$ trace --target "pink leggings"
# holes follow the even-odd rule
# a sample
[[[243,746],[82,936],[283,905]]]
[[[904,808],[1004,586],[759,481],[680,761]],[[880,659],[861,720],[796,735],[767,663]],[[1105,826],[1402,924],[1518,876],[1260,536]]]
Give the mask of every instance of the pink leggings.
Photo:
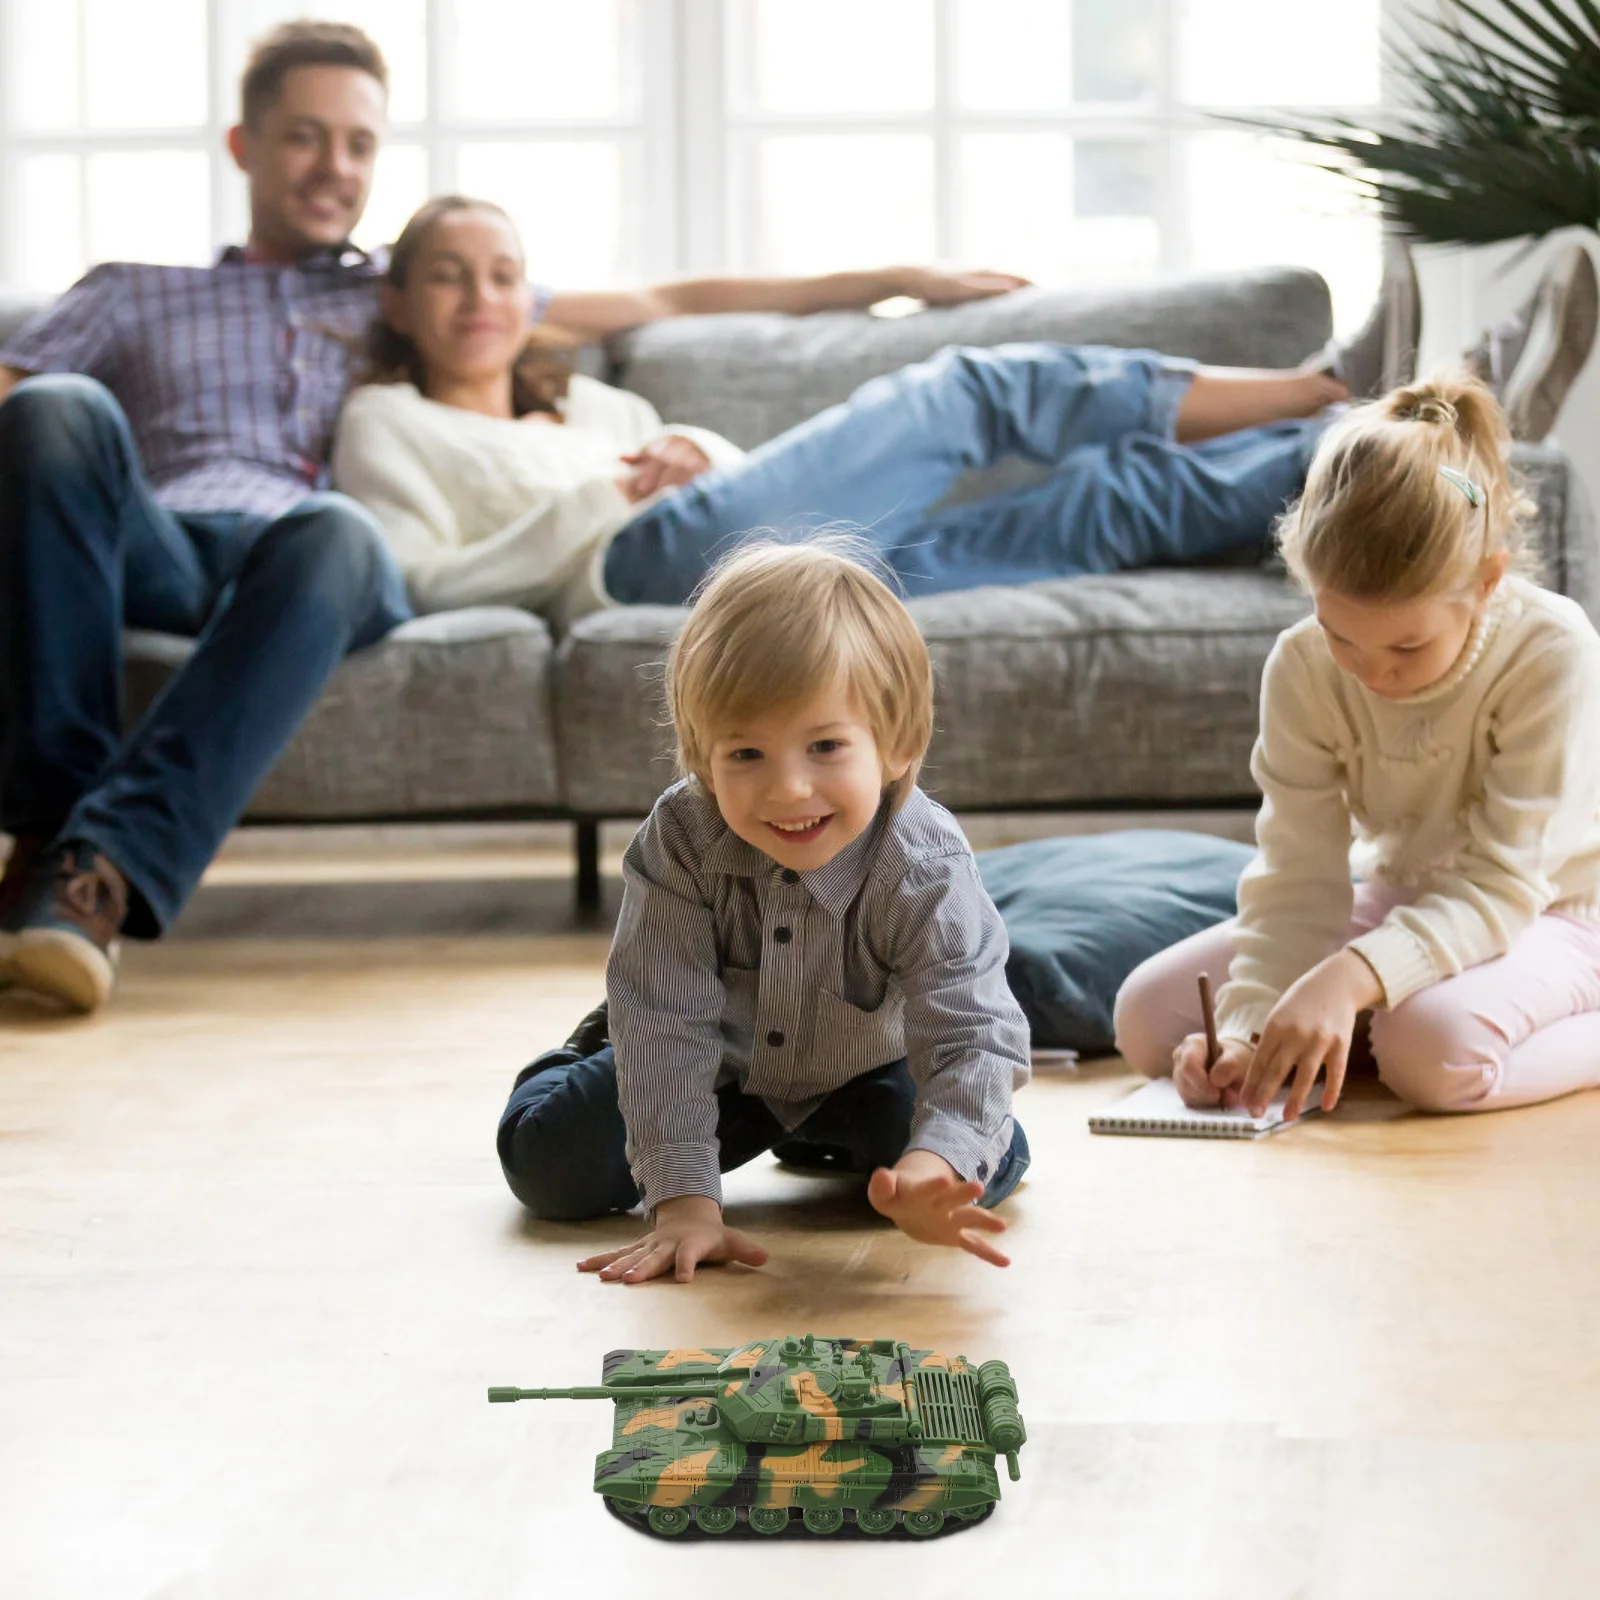
[[[1428,1111],[1482,1111],[1534,1103],[1600,1085],[1600,924],[1546,913],[1518,938],[1507,953],[1418,992],[1392,1010],[1374,1012],[1370,1041],[1382,1081],[1404,1102]],[[1151,1077],[1170,1075],[1173,1051],[1184,1037],[1201,1029],[1197,977],[1205,972],[1216,989],[1226,980],[1234,952],[1232,920],[1186,939],[1146,961],[1130,975],[1116,999],[1116,1047],[1135,1069]],[[1399,901],[1391,891],[1357,884],[1349,938],[1369,930]]]

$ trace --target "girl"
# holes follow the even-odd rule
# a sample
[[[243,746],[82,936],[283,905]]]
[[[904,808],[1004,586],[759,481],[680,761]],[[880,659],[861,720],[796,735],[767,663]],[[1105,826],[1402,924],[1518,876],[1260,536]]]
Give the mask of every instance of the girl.
[[[1399,1097],[1424,1110],[1485,1110],[1540,1101],[1600,1084],[1600,639],[1579,606],[1517,574],[1530,505],[1510,481],[1506,422],[1488,390],[1463,374],[1404,389],[1350,412],[1323,437],[1301,498],[1280,529],[1282,554],[1316,610],[1281,636],[1266,664],[1253,773],[1262,792],[1257,857],[1240,880],[1238,919],[1184,941],[1138,968],[1118,995],[1117,1046],[1147,1076],[1171,1073],[1189,1105],[1241,1104],[1257,1115],[1288,1082],[1287,1114],[1298,1115],[1323,1072],[1322,1109],[1338,1104],[1358,1016],[1372,1011],[1370,1039],[1380,1076]],[[1227,980],[1218,997],[1219,1057],[1208,1073],[1195,998],[1199,973]]]

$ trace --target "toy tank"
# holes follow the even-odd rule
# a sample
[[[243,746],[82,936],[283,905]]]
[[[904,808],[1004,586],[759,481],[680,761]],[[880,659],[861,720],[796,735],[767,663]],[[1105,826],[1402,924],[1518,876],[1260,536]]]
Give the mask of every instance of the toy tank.
[[[781,1534],[797,1514],[810,1534],[831,1534],[852,1521],[863,1535],[887,1535],[898,1526],[921,1537],[938,1533],[949,1520],[972,1523],[987,1515],[1000,1496],[996,1459],[1005,1456],[1012,1480],[1020,1478],[1017,1456],[1026,1438],[1011,1371],[998,1359],[974,1368],[964,1357],[911,1349],[903,1342],[806,1336],[754,1342],[736,1349],[616,1350],[604,1357],[601,1386],[560,1389],[489,1388],[492,1403],[531,1399],[607,1399],[615,1402],[613,1446],[596,1460],[594,1487],[613,1511],[661,1536],[678,1535],[695,1523],[706,1534],[727,1534],[742,1520],[757,1533]]]

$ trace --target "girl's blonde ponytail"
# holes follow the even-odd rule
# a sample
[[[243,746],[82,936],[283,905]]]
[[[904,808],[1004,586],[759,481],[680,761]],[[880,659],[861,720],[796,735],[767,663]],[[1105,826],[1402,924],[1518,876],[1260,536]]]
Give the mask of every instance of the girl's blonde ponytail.
[[[1487,559],[1502,549],[1526,570],[1527,529],[1535,507],[1512,477],[1510,439],[1503,412],[1487,387],[1464,371],[1446,371],[1355,409],[1329,429],[1312,464],[1303,495],[1280,524],[1279,542],[1292,575],[1307,589],[1324,588],[1352,598],[1399,601],[1471,587]]]

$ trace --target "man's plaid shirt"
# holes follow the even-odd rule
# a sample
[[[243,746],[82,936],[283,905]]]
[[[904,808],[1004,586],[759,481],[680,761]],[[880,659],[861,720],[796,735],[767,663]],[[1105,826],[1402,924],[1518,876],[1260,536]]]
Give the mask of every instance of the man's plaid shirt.
[[[377,314],[383,263],[352,248],[324,251],[290,266],[251,261],[233,246],[210,269],[117,263],[96,267],[0,350],[0,364],[33,373],[72,371],[104,382],[128,416],[147,477],[161,503],[180,511],[237,511],[275,517],[327,482],[327,466],[337,414],[349,385],[353,355]]]

